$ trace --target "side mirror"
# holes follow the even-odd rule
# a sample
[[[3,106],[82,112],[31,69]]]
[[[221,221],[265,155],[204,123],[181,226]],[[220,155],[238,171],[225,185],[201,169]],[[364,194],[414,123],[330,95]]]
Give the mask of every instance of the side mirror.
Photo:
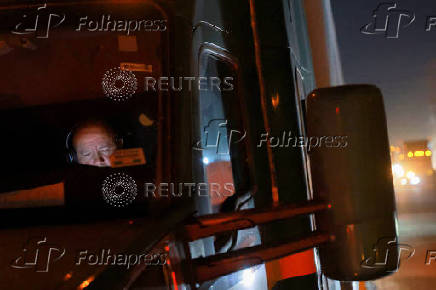
[[[317,146],[312,145],[309,152],[312,182],[315,199],[327,200],[333,207],[328,213],[316,215],[317,229],[330,233],[333,241],[320,247],[319,252],[322,272],[328,277],[337,280],[348,281],[369,280],[376,279],[395,271],[398,267],[398,248],[395,201],[386,120],[382,95],[379,89],[370,85],[351,85],[316,90],[307,97],[307,132],[309,138],[314,137],[318,142]]]

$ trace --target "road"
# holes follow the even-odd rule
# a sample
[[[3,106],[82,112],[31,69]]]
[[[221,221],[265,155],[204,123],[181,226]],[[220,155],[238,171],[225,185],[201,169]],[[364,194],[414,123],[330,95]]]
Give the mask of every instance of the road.
[[[377,289],[420,290],[434,289],[436,284],[436,261],[432,261],[431,265],[426,265],[426,254],[428,250],[436,250],[436,189],[426,188],[417,188],[413,189],[397,189],[396,192],[399,227],[399,239],[401,244],[406,244],[412,246],[415,250],[415,254],[409,259],[405,259],[403,254],[399,271],[390,276],[379,280],[375,283]]]

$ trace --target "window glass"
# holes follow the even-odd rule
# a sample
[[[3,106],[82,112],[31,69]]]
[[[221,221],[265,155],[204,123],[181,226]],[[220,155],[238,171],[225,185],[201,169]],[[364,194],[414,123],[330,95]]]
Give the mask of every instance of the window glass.
[[[105,5],[95,4],[76,5],[72,8],[61,5],[37,5],[13,10],[1,9],[0,40],[0,129],[2,133],[0,148],[3,157],[0,166],[3,177],[0,181],[0,192],[9,194],[1,197],[3,207],[15,207],[27,200],[29,206],[52,204],[56,205],[64,202],[64,194],[77,195],[77,191],[85,191],[83,187],[92,184],[93,190],[101,185],[101,179],[94,180],[85,172],[97,170],[88,165],[114,167],[113,157],[117,151],[136,148],[145,155],[131,170],[146,173],[147,177],[137,181],[148,182],[155,177],[154,166],[157,153],[157,140],[159,92],[144,91],[144,80],[146,76],[159,76],[163,74],[166,22],[157,9],[149,4]],[[107,138],[95,145],[95,149],[87,145],[80,147],[84,133],[91,126]],[[82,189],[69,180],[72,175],[76,181],[78,176],[82,176]],[[55,202],[40,201],[45,197]],[[117,160],[119,168],[124,164]],[[40,192],[53,192],[46,195]]]

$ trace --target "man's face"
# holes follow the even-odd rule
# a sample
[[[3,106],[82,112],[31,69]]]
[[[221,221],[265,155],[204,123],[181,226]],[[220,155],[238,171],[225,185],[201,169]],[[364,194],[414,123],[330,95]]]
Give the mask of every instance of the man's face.
[[[78,163],[88,165],[102,167],[107,167],[111,166],[110,157],[116,149],[116,143],[115,145],[113,134],[105,128],[101,126],[96,125],[79,129],[76,133],[73,139],[73,145],[77,153]]]

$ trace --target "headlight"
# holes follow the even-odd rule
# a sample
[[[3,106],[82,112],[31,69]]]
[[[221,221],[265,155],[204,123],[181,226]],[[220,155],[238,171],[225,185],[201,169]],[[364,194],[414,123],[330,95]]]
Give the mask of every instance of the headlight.
[[[413,171],[409,171],[406,173],[406,177],[410,179],[413,179],[411,178],[415,177],[415,173]]]
[[[392,170],[394,177],[399,178],[403,177],[405,172],[403,168],[400,164],[395,164],[392,166]]]
[[[421,181],[419,177],[415,176],[410,179],[410,184],[415,185],[419,184],[420,182]]]

